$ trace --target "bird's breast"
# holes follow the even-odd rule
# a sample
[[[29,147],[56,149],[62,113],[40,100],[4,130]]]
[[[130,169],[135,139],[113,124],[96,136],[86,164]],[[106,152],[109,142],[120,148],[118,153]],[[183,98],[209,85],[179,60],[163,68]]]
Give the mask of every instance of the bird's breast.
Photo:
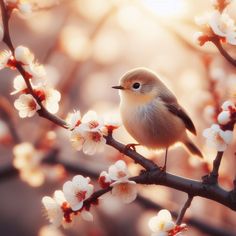
[[[125,103],[121,103],[120,107],[122,120],[125,127],[130,134],[136,141],[142,145],[146,146],[153,149],[160,148],[165,148],[169,146],[178,141],[181,141],[182,137],[186,135],[185,127],[182,121],[176,116],[170,113],[163,103],[155,101],[156,102],[151,102],[145,105],[133,105]]]

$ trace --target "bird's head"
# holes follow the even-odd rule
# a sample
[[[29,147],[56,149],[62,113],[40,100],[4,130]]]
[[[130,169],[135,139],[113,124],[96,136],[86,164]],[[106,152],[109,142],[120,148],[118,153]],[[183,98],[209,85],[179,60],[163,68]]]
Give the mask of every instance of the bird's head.
[[[119,86],[113,86],[112,88],[120,90],[120,94],[121,98],[125,100],[125,102],[135,102],[140,104],[144,104],[149,102],[155,98],[157,96],[159,88],[158,85],[160,81],[155,73],[147,69],[143,68],[136,68],[134,69],[129,71],[122,76],[120,80]]]

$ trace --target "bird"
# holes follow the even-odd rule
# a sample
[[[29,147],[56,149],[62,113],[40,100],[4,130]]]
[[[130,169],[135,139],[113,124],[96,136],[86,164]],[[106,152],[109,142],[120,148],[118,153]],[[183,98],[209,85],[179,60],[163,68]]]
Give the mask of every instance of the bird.
[[[120,110],[122,122],[128,132],[138,143],[133,145],[141,145],[146,147],[149,149],[165,149],[165,160],[163,170],[166,170],[168,150],[169,147],[177,142],[183,143],[191,153],[200,157],[204,158],[201,152],[198,148],[192,141],[188,135],[187,130],[196,136],[196,129],[191,119],[183,107],[178,102],[176,97],[158,76],[155,72],[142,67],[139,68],[135,68],[125,73],[121,78],[118,86],[111,87],[119,90],[120,100]]]

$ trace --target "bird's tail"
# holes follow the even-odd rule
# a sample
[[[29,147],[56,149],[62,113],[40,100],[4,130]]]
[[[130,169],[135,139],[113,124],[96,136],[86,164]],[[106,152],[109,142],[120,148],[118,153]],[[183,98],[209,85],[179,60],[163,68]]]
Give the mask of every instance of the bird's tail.
[[[186,140],[188,141],[184,142],[185,145],[191,153],[200,157],[201,158],[203,158],[203,156],[201,152],[198,148],[191,140]]]

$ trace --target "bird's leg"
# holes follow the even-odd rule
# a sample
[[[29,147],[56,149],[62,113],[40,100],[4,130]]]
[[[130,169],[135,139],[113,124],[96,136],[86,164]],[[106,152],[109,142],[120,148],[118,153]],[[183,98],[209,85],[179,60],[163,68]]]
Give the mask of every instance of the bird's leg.
[[[168,148],[166,148],[165,155],[165,159],[164,166],[160,169],[164,172],[166,172],[167,160],[168,152]]]
[[[141,144],[130,143],[132,144],[127,144],[125,147],[124,152],[125,152],[129,149],[130,149],[136,152],[136,146],[139,146]]]

